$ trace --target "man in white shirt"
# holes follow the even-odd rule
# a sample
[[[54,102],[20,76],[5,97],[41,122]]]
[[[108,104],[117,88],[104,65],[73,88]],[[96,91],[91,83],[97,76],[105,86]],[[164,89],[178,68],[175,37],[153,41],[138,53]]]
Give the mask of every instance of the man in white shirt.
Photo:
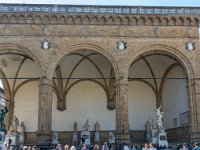
[[[129,150],[129,148],[125,142],[124,145],[123,149],[125,150]]]

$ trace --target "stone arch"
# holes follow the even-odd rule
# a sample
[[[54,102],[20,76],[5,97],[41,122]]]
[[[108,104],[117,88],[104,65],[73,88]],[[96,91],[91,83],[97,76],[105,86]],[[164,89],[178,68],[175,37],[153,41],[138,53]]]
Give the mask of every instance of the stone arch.
[[[153,24],[156,25],[160,25],[161,21],[159,17],[156,17],[154,20]]]
[[[82,24],[82,20],[81,16],[77,16],[75,19],[75,24]]]
[[[138,19],[136,17],[132,17],[130,23],[132,25],[137,25],[137,23]]]
[[[21,14],[18,18],[19,22],[18,20],[18,23],[23,24],[25,23],[25,19],[24,15]]]
[[[107,20],[107,24],[110,25],[112,25],[114,22],[114,18],[111,16],[109,16]]]
[[[10,22],[12,23],[16,23],[17,21],[17,17],[14,15],[13,14],[10,18]]]
[[[59,17],[59,23],[61,24],[65,24],[66,23],[66,19],[64,15],[63,15]]]
[[[32,58],[40,67],[41,69],[42,67],[38,58],[32,51],[27,48],[23,46],[15,44],[7,43],[5,44],[0,44],[0,53],[8,52],[13,53],[17,53],[26,55]]]
[[[194,128],[196,128],[197,120],[195,113],[196,109],[195,102],[195,98],[194,93],[195,91],[192,86],[194,78],[194,74],[192,66],[190,63],[189,59],[182,53],[176,49],[172,47],[164,45],[148,45],[150,46],[146,46],[136,51],[134,55],[131,56],[128,62],[128,66],[126,68],[130,69],[129,68],[134,61],[137,60],[138,57],[145,53],[149,54],[149,52],[155,52],[155,54],[158,54],[158,51],[165,54],[170,54],[168,55],[178,61],[176,62],[178,63],[174,63],[169,66],[163,77],[166,77],[166,75],[168,72],[168,71],[177,66],[179,66],[179,62],[180,63],[183,70],[186,75],[187,79],[188,78],[186,82],[186,87],[184,87],[187,91],[187,102],[189,107],[190,120],[190,124],[188,128],[189,131],[192,132],[198,131],[199,130]],[[161,105],[156,100],[157,107]],[[193,136],[190,132],[189,136]],[[189,88],[187,88],[187,85],[189,85]],[[161,83],[163,84],[162,81]],[[159,98],[158,100],[160,100]],[[162,88],[161,89],[162,91]]]
[[[38,15],[34,17],[34,23],[39,24],[41,24],[41,20],[42,20],[40,15]]]
[[[91,23],[94,24],[98,24],[98,18],[95,16],[93,16],[91,20]]]
[[[87,25],[88,24],[90,23],[90,19],[89,16],[84,16],[83,20],[83,24]]]
[[[129,17],[124,17],[123,20],[123,25],[129,25],[130,21]]]
[[[74,23],[74,19],[73,16],[69,16],[67,19],[67,24],[73,24]]]
[[[34,21],[32,15],[28,15],[26,18],[26,23],[34,23]]]
[[[27,48],[23,46],[9,43],[5,44],[0,44],[0,54],[15,54],[23,56],[28,57],[34,61],[39,67],[40,68],[39,72],[42,72],[42,67],[39,60],[36,55]],[[2,82],[4,86],[5,92],[4,90],[5,97],[8,101],[9,99],[9,112],[7,116],[6,115],[6,119],[5,123],[7,128],[9,128],[9,127],[12,123],[14,112],[14,98],[17,91],[22,85],[29,82],[30,81],[25,81],[18,85],[16,89],[15,88],[12,94],[11,93],[11,89],[7,79],[4,80],[2,80]],[[2,70],[0,68],[0,76],[4,78],[6,78],[6,76]]]
[[[177,50],[175,48],[163,45],[150,45],[145,47],[144,47],[138,50],[135,54],[136,55],[131,56],[128,62],[128,66],[126,67],[127,71],[128,71],[131,64],[135,59],[136,58],[140,55],[146,52],[152,51],[156,51],[156,50],[170,53],[171,54],[176,57],[181,64],[182,64],[184,69],[185,69],[186,73],[187,74],[189,79],[193,79],[194,75],[193,70],[189,61],[184,55]]]
[[[119,73],[118,66],[114,59],[107,51],[100,47],[95,45],[87,44],[76,44],[78,45],[74,45],[66,48],[55,56],[53,60],[50,62],[52,62],[49,66],[48,71],[47,69],[47,74],[48,78],[52,78],[53,76],[54,71],[56,67],[56,66],[58,63],[63,57],[63,56],[68,55],[71,53],[75,52],[75,51],[83,49],[95,51],[99,53],[104,56],[104,57],[108,59],[108,60],[111,64],[114,69],[115,75],[115,76],[118,80],[119,76]]]

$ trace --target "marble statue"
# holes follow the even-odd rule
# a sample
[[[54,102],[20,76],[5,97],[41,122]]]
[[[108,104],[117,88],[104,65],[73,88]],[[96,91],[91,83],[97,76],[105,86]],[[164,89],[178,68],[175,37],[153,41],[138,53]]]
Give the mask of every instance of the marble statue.
[[[19,120],[14,114],[13,123],[13,128],[16,132],[17,130],[18,125],[19,127]]]
[[[113,133],[114,132],[109,132],[109,143],[115,143],[115,137]]]
[[[58,140],[58,135],[55,131],[53,134],[53,140],[52,138],[53,142],[57,142]]]
[[[74,122],[74,131],[77,131],[77,122]]]
[[[100,125],[98,121],[97,121],[95,125],[95,131],[98,131],[96,132],[100,131]]]
[[[162,119],[164,112],[162,112],[160,111],[161,107],[161,106],[157,109],[156,109],[157,123],[158,129],[161,130],[163,129]]]
[[[146,132],[146,139],[149,139],[151,135],[152,126],[150,120],[150,119],[146,122],[145,126]]]
[[[89,127],[90,127],[89,123],[89,119],[87,119],[83,126],[83,131],[89,131]]]

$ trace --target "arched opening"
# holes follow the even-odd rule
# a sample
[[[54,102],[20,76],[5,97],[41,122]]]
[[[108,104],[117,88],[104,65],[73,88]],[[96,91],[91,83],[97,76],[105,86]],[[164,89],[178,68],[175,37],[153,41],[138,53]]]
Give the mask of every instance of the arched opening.
[[[83,49],[84,50],[77,50],[73,51],[69,54],[63,56],[57,64],[53,76],[53,86],[54,94],[53,98],[52,115],[52,130],[60,133],[59,137],[68,136],[72,133],[74,122],[77,122],[78,127],[78,131],[82,131],[82,127],[85,121],[89,118],[90,130],[94,132],[94,124],[98,121],[101,127],[101,131],[108,131],[115,130],[115,92],[115,80],[116,76],[112,65],[110,61],[104,56],[100,53],[96,51]],[[72,139],[68,139],[70,143]],[[105,132],[104,135],[108,136]]]
[[[34,119],[37,120],[38,116],[38,90],[39,92],[38,85],[38,79],[41,73],[41,67],[39,62],[35,55],[29,50],[23,47],[16,45],[11,44],[7,45],[0,45],[1,52],[0,53],[0,75],[1,79],[4,89],[6,104],[9,110],[6,116],[5,123],[7,130],[8,130],[10,126],[13,122],[13,117],[14,115],[18,118],[20,123],[23,121],[26,127],[26,132],[35,132],[37,129],[37,121],[32,122],[29,114],[34,114]],[[35,107],[32,107],[33,102]]]
[[[164,113],[162,122],[165,129],[166,129],[169,142],[176,142],[182,140],[189,142],[190,135],[189,133],[190,129],[189,114],[189,96],[187,84],[188,84],[188,76],[186,68],[182,62],[183,60],[178,59],[176,56],[169,52],[161,50],[150,50],[142,53],[134,60],[130,66],[129,71],[129,95],[128,99],[129,107],[129,118],[132,140],[145,141],[146,137],[145,125],[148,120],[154,120],[154,125],[156,122],[156,114],[155,109],[161,106]]]

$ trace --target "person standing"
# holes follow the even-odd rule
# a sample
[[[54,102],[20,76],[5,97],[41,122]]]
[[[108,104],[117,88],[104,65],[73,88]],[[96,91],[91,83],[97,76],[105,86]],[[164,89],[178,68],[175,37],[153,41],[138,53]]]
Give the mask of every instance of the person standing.
[[[107,143],[106,141],[102,147],[102,150],[109,150]]]
[[[123,150],[129,150],[129,148],[125,142],[124,145]]]
[[[61,144],[58,144],[56,148],[56,150],[62,150]]]
[[[200,150],[200,142],[196,142],[194,145],[194,146],[193,150]]]
[[[87,150],[87,148],[86,144],[83,144],[82,148],[80,149],[83,150]]]
[[[149,144],[145,143],[143,148],[141,149],[144,150],[148,150],[148,145]]]
[[[96,143],[93,149],[94,150],[99,150],[99,147]]]
[[[65,145],[64,148],[64,150],[69,150],[69,146],[67,145]]]
[[[152,143],[149,144],[149,149],[147,150],[156,150],[156,149]]]

